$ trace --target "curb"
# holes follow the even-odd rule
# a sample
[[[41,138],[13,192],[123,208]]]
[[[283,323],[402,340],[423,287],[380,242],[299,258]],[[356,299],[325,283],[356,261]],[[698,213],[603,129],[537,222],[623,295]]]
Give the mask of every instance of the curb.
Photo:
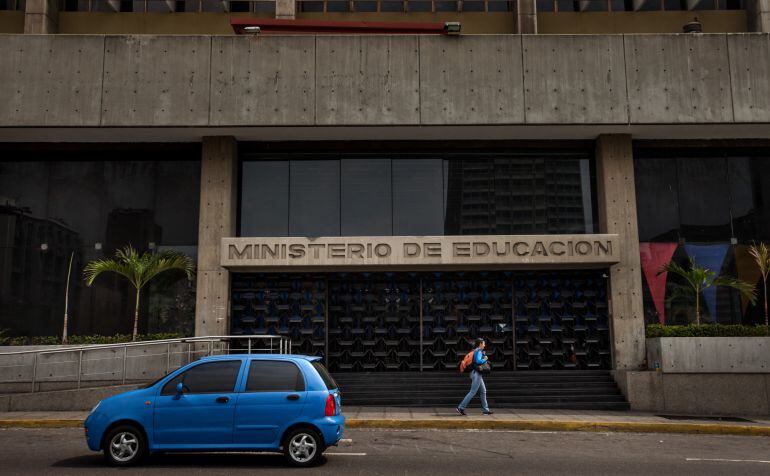
[[[616,432],[688,434],[733,435],[770,437],[770,426],[718,424],[677,423],[619,422],[550,421],[546,420],[519,420],[515,421],[458,419],[444,420],[434,419],[412,420],[382,419],[347,419],[346,428],[367,429],[426,429],[493,430],[544,431]],[[15,419],[13,420],[0,420],[0,428],[81,428],[84,420],[74,419],[42,419],[34,420]]]
[[[403,429],[458,429],[491,430],[548,431],[616,432],[700,434],[727,435],[761,436],[770,437],[770,426],[717,424],[677,423],[617,422],[552,421],[544,420],[520,420],[514,421],[492,420],[406,420],[384,419],[350,419],[346,421],[346,428]]]
[[[31,419],[7,419],[5,420],[0,420],[0,428],[62,428],[75,427],[82,428],[85,420],[75,419],[39,419],[35,420]]]

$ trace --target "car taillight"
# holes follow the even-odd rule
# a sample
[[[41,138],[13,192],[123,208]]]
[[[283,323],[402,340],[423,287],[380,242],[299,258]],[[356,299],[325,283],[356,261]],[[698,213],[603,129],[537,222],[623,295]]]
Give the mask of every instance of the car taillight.
[[[329,394],[327,397],[325,407],[325,416],[334,416],[336,413],[336,403],[333,395]]]

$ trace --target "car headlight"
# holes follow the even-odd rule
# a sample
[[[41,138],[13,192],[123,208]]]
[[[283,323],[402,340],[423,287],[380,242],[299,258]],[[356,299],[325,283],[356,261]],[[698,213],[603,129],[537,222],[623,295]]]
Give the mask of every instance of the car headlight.
[[[90,412],[91,413],[95,412],[98,407],[100,406],[101,402],[98,403],[94,406]]]

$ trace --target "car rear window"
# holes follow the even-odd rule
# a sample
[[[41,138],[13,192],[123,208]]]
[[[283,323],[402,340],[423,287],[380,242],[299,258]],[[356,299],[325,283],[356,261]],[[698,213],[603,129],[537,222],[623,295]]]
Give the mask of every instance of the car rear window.
[[[301,371],[294,363],[286,361],[253,360],[250,365],[246,388],[246,392],[281,392],[304,391],[305,386],[304,378]]]
[[[339,387],[335,381],[324,366],[320,361],[313,361],[312,363],[313,367],[317,370],[328,390],[336,389]]]

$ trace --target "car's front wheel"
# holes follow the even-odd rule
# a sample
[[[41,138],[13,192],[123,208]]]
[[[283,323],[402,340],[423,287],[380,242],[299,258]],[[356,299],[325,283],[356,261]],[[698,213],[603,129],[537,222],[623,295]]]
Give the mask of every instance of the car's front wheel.
[[[109,432],[104,440],[104,445],[103,450],[106,461],[110,464],[116,466],[129,466],[137,464],[142,460],[146,453],[146,442],[143,432],[134,426],[126,425],[116,427]]]
[[[298,428],[289,433],[284,441],[284,455],[288,463],[293,466],[304,467],[317,465],[321,461],[323,453],[325,449],[323,441],[320,436],[315,430],[308,428]]]

